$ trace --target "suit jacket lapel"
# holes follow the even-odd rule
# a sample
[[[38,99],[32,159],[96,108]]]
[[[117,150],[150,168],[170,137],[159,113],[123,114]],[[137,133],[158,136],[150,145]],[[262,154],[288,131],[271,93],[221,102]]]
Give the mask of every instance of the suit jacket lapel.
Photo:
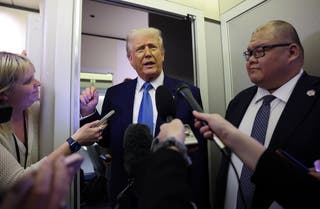
[[[242,92],[243,95],[239,96],[236,97],[240,98],[236,100],[232,100],[229,105],[230,107],[227,108],[226,116],[225,118],[234,125],[234,126],[239,127],[239,126],[246,111],[249,105],[257,90],[257,88],[258,87],[254,86],[244,91],[246,92]]]
[[[176,83],[176,80],[169,78],[171,77],[164,76],[164,83],[163,85],[167,87],[174,97],[175,93],[176,87],[178,83],[177,81]]]
[[[291,136],[298,126],[306,116],[315,103],[319,96],[319,88],[315,86],[316,84],[311,77],[304,73],[297,83],[282,113],[276,126],[270,143],[269,148],[273,149],[277,147],[282,147],[290,138],[290,134]]]
[[[126,111],[124,112],[128,111],[128,114],[125,114],[124,117],[125,117],[124,121],[127,121],[128,124],[131,124],[132,122],[133,113],[133,109],[135,94],[136,87],[137,83],[137,79],[135,79],[131,81],[127,81],[128,83],[128,85],[126,87],[126,92],[123,96],[123,100],[119,102],[123,104],[123,106]]]

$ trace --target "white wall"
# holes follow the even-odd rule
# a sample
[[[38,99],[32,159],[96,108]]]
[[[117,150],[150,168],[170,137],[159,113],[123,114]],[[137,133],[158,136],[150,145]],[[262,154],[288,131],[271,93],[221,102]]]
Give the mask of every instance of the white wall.
[[[115,53],[117,48],[117,44],[118,40],[116,40],[105,38],[86,35],[82,35],[81,38],[81,71],[89,73],[109,73],[113,74],[115,72],[116,66],[117,53]]]
[[[218,20],[220,19],[219,10],[219,1],[217,0],[195,0],[197,1],[191,0],[166,0],[172,2],[173,2],[193,8],[195,8],[204,11],[204,14],[206,18],[209,18],[214,20]]]
[[[2,29],[0,35],[0,51],[5,51],[20,54],[24,50],[26,50],[29,59],[34,65],[36,70],[35,77],[40,80],[40,63],[41,59],[39,59],[42,48],[42,41],[41,37],[42,29],[41,18],[39,13],[30,12],[6,7],[0,6],[0,28]],[[32,45],[29,44],[32,43]]]
[[[219,7],[220,15],[221,15],[237,5],[246,0],[219,0]]]
[[[0,37],[0,51],[6,51],[19,54],[25,49],[26,43],[26,32],[27,18],[28,14],[32,14],[31,13],[26,11],[14,9],[9,8],[0,6],[0,26],[1,30]]]
[[[311,74],[320,76],[320,72],[318,68],[318,59],[320,52],[320,17],[319,12],[320,4],[320,0],[311,0],[305,1],[295,0],[291,0],[289,5],[287,0],[270,0],[266,1],[262,0],[247,0],[224,14],[221,19],[224,57],[224,69],[226,77],[226,95],[227,102],[240,91],[253,84],[249,81],[246,70],[244,60],[242,54],[246,49],[252,33],[256,27],[267,22],[267,21],[275,19],[281,19],[290,22],[296,29],[299,35],[305,50],[305,62],[304,69]]]
[[[33,14],[28,14],[27,18],[26,33],[25,35],[26,39],[26,44],[25,48],[27,52],[28,57],[35,67],[36,70],[35,75],[36,78],[41,81],[40,79],[41,67],[41,59],[43,46],[42,39],[42,18],[40,14],[38,13],[31,13]]]
[[[222,58],[222,51],[221,36],[220,23],[213,21],[205,21],[206,40],[206,44],[208,47],[206,48],[208,73],[208,94],[209,108],[208,112],[214,112],[223,115],[225,114],[226,107],[225,100],[224,78]],[[217,147],[212,141],[208,142],[209,151],[208,156],[209,166],[210,188],[210,193],[211,201],[214,201],[215,186],[216,182],[215,179],[218,171],[221,154],[220,150]]]
[[[81,54],[81,72],[94,73],[100,73],[104,74],[109,73],[113,75],[113,85],[117,84],[121,82],[126,78],[135,78],[137,75],[135,71],[131,66],[127,58],[126,59],[125,41],[118,40],[84,35],[82,35]]]

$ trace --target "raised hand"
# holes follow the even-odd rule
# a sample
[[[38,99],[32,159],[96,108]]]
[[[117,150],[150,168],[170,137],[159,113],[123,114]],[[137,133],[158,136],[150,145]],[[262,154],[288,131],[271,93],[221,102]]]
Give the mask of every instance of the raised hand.
[[[94,113],[99,98],[98,93],[96,87],[92,86],[91,86],[82,91],[82,92],[80,95],[80,113],[82,116],[86,116],[92,113]]]

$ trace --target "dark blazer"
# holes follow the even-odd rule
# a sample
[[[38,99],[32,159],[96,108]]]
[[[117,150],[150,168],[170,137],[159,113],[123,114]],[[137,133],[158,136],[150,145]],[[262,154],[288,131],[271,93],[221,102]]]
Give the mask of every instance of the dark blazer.
[[[318,199],[320,188],[320,181],[309,174],[303,169],[278,155],[273,151],[267,149],[262,155],[259,160],[252,178],[253,182],[260,188],[272,195],[273,199],[277,200],[284,208],[293,209],[299,209],[303,208],[314,209],[319,208]],[[152,154],[149,160],[149,165],[143,177],[143,184],[140,195],[143,200],[139,205],[139,208],[148,209],[183,209],[192,208],[190,204],[191,196],[191,191],[187,184],[187,170],[186,163],[181,154],[170,149],[163,148]],[[259,206],[264,199],[255,202],[259,205],[253,208],[263,209]],[[172,189],[168,190],[169,186]]]
[[[274,150],[278,148],[285,150],[308,167],[313,167],[313,162],[320,157],[320,133],[319,129],[320,119],[320,78],[311,76],[304,72],[300,79],[298,81],[282,113],[276,126],[269,145],[269,150]],[[258,87],[254,86],[239,93],[229,104],[226,113],[226,119],[234,125],[238,127],[252,99],[256,93]],[[229,163],[227,159],[224,156],[221,161],[220,169],[218,175],[215,200],[215,208],[220,209],[224,209],[224,204]],[[254,198],[259,198],[259,193],[255,191]],[[272,199],[269,199],[266,204],[271,203]],[[255,188],[258,192],[258,187]]]
[[[257,164],[256,169],[252,177],[252,180],[259,189],[265,193],[268,194],[286,209],[299,209],[303,208],[314,209],[319,209],[319,203],[318,199],[320,188],[320,180],[319,180],[312,176],[304,169],[288,161],[273,151],[267,149],[260,158]],[[263,209],[260,204],[265,200],[263,196],[261,200],[257,199],[253,203],[253,208]]]
[[[109,88],[106,93],[102,108],[101,114],[102,116],[111,110],[115,110],[115,114],[110,119],[107,127],[104,133],[103,142],[99,145],[110,148],[112,157],[110,189],[112,200],[114,203],[116,195],[126,187],[127,183],[127,174],[124,169],[123,164],[123,136],[128,125],[132,123],[134,99],[137,79],[134,79]],[[202,138],[200,133],[194,129],[193,130],[198,139],[199,149],[191,153],[192,165],[190,171],[190,181],[195,201],[199,206],[199,208],[208,208],[209,204],[208,189],[209,185],[208,180],[207,142]],[[194,119],[192,114],[192,110],[182,97],[176,95],[176,118],[182,119],[183,123],[189,124],[193,128]],[[177,84],[183,82],[166,76],[164,76],[164,84],[175,96],[175,91]],[[202,105],[200,93],[199,89],[192,85],[187,84],[192,92],[196,100]],[[158,116],[155,131],[155,136],[158,134],[160,125],[166,121]],[[96,114],[80,122],[83,124],[100,117],[97,112]]]

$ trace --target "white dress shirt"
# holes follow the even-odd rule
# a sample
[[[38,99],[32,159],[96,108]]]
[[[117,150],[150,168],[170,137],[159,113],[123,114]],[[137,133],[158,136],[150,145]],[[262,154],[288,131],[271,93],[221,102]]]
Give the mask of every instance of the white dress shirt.
[[[137,83],[135,93],[133,111],[133,117],[132,121],[133,123],[137,123],[138,119],[139,111],[142,98],[143,94],[143,89],[142,87],[145,82],[143,79],[138,76],[137,81]],[[154,134],[157,117],[157,111],[155,97],[155,92],[158,86],[163,85],[164,79],[164,75],[163,70],[160,75],[154,80],[150,82],[153,88],[149,90],[149,94],[150,94],[152,100],[153,114],[153,128],[154,126],[153,134]]]

